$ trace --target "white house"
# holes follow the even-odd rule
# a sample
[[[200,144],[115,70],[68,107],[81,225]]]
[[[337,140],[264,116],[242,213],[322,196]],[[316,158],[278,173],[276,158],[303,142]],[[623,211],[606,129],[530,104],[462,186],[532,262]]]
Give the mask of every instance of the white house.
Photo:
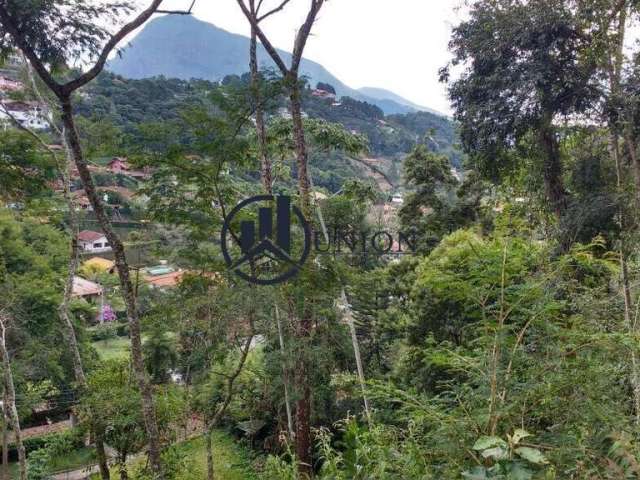
[[[0,92],[8,92],[20,90],[23,88],[23,84],[8,77],[0,74]]]
[[[397,193],[393,195],[392,199],[392,203],[396,204],[397,205],[401,205],[404,203],[404,199],[402,195],[402,194]]]
[[[110,251],[112,250],[104,234],[93,231],[85,230],[78,233],[78,242],[79,248],[83,251],[97,253]]]
[[[49,128],[49,122],[52,118],[50,110],[38,102],[28,101],[21,101],[5,100],[1,102],[0,113],[0,122],[9,124],[13,121],[12,117],[24,127],[36,130],[41,130]]]

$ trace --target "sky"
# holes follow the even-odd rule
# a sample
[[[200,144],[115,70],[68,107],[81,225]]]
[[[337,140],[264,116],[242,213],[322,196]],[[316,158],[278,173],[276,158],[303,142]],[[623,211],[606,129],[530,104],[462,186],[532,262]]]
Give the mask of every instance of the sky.
[[[452,28],[462,16],[457,7],[462,0],[326,0],[305,50],[305,57],[321,64],[351,88],[376,87],[391,90],[413,102],[447,114],[452,113],[446,95],[446,87],[438,82],[438,70],[451,59],[447,46]],[[291,51],[296,30],[304,19],[310,0],[292,0],[285,10],[264,21],[263,28],[276,47]],[[232,32],[249,35],[248,24],[235,0],[197,0],[193,12],[196,17]],[[187,9],[192,0],[164,0],[161,9]],[[279,4],[281,0],[264,0],[263,11]]]

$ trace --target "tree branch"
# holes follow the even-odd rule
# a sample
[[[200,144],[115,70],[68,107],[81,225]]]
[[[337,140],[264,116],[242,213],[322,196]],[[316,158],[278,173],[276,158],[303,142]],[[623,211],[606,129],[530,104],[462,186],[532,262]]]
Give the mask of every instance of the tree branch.
[[[89,70],[77,78],[61,86],[63,95],[67,95],[81,87],[95,78],[103,69],[109,55],[112,51],[123,38],[146,22],[157,10],[163,0],[153,0],[149,7],[142,12],[133,20],[122,27],[119,31],[114,34],[103,48],[101,53],[93,67]]]
[[[58,96],[62,93],[61,86],[52,76],[35,52],[24,38],[17,28],[12,18],[4,6],[0,2],[0,22],[4,28],[11,36],[14,40],[17,46],[29,60],[31,64],[48,87]]]
[[[256,9],[255,13],[257,18],[257,23],[261,22],[265,19],[274,14],[284,9],[284,7],[291,1],[289,0],[283,0],[281,4],[273,9],[269,11],[265,14],[261,16],[257,16],[262,2],[259,3],[257,8]]]
[[[324,4],[324,0],[312,0],[312,4],[306,19],[299,31],[296,37],[292,59],[291,71],[297,74],[304,49],[314,23],[320,10]]]
[[[289,70],[275,48],[266,36],[260,27],[258,19],[254,16],[244,3],[244,0],[236,0],[241,9],[255,31],[263,46],[267,52],[271,57],[284,76],[288,76]]]

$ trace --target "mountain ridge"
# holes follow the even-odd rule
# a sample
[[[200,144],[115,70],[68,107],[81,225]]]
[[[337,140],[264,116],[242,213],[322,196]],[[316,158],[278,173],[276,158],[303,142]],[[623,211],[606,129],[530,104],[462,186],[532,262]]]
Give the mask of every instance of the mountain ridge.
[[[243,35],[232,33],[212,24],[191,16],[174,16],[168,15],[153,19],[129,42],[129,46],[120,51],[119,55],[108,62],[107,69],[126,78],[138,79],[160,76],[187,80],[195,78],[220,82],[227,75],[240,75],[246,72],[248,67],[249,38]],[[330,83],[339,97],[347,96],[376,105],[382,109],[385,114],[399,114],[423,111],[442,116],[446,115],[428,108],[419,106],[390,91],[377,88],[354,89],[345,84],[319,63],[303,58],[300,69],[302,75],[307,76],[313,86],[318,82]],[[275,69],[275,65],[265,49],[259,43],[258,48],[258,61],[261,68]],[[286,63],[290,62],[291,54],[285,50],[277,49]]]

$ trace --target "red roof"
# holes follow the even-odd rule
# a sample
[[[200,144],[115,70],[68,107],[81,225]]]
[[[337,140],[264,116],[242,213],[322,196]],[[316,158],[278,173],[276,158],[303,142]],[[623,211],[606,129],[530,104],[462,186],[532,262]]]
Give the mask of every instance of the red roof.
[[[151,285],[158,288],[169,287],[174,287],[180,283],[186,271],[179,270],[179,271],[172,272],[167,274],[151,276],[147,276],[143,279]]]
[[[95,295],[99,295],[103,293],[102,287],[98,284],[77,276],[74,276],[73,280],[73,284],[72,295],[81,297]]]
[[[98,232],[86,230],[79,232],[78,236],[78,240],[82,241],[91,242],[95,241],[104,237],[104,234]]]

